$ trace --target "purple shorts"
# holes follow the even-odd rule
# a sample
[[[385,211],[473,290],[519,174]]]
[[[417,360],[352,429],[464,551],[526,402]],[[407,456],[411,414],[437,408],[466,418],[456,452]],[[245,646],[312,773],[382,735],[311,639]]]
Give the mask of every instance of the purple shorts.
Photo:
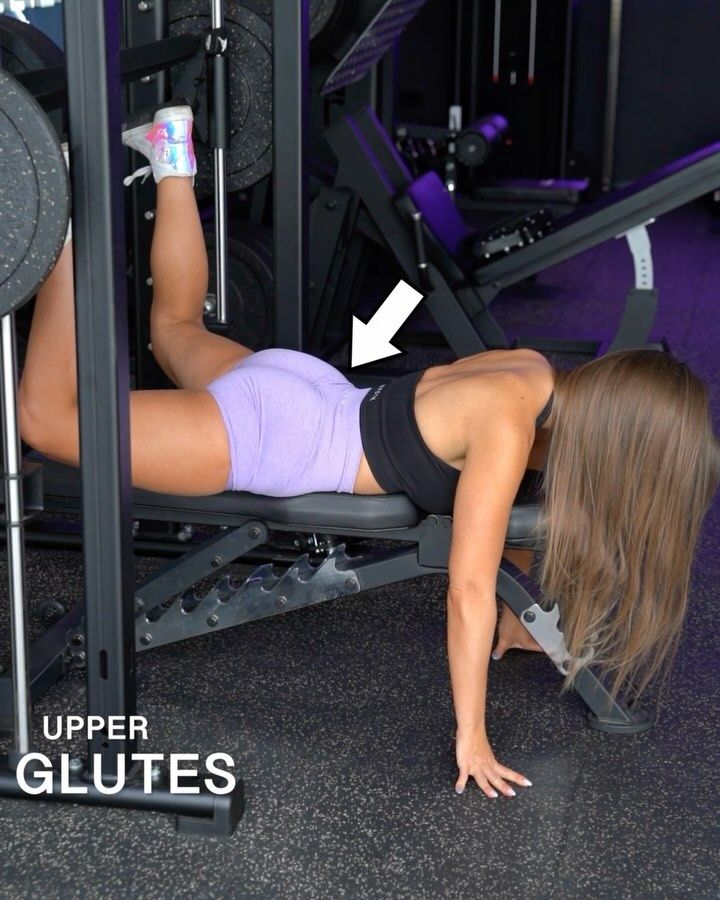
[[[227,431],[231,463],[227,489],[279,497],[315,492],[352,492],[362,455],[359,416],[360,403],[368,390],[356,388],[332,366],[310,355],[291,350],[271,349],[254,353],[209,385],[207,389],[219,406]]]

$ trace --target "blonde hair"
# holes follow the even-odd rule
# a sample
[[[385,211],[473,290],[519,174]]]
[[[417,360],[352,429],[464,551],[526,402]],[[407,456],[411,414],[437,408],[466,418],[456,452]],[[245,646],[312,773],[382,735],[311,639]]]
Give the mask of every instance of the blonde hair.
[[[551,437],[542,491],[543,506],[538,528],[546,542],[538,579],[547,598],[559,605],[566,644],[573,660],[562,689],[567,691],[583,664],[597,666],[615,699],[621,691],[629,698],[637,698],[660,672],[666,677],[675,658],[687,605],[692,560],[702,521],[720,482],[720,445],[713,431],[706,386],[687,366],[660,350],[615,351],[569,371],[556,370]]]

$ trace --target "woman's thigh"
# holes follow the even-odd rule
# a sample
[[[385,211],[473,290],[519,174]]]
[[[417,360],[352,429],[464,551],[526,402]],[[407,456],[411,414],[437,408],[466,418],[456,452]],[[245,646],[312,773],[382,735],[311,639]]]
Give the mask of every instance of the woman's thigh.
[[[130,394],[130,419],[132,478],[134,486],[155,491],[185,495],[207,495],[224,491],[227,485],[230,463],[230,454],[226,430],[219,408],[211,395],[204,391],[171,390],[167,391],[137,391]]]
[[[132,480],[133,486],[153,491],[184,495],[207,495],[224,491],[228,480],[230,454],[224,422],[215,400],[206,391],[160,390],[156,391],[131,391],[130,396],[130,433]],[[25,439],[47,456],[70,465],[81,465],[77,408],[73,405],[61,410],[54,410],[42,427],[38,423]]]

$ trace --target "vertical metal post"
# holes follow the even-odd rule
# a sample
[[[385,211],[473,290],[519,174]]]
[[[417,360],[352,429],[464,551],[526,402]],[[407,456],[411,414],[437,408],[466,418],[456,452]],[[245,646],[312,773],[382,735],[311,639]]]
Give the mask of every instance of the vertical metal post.
[[[2,317],[1,327],[2,348],[1,401],[4,461],[5,502],[8,578],[10,609],[14,719],[14,752],[19,757],[30,751],[31,735],[31,710],[26,617],[24,538],[21,446],[18,425],[17,392],[17,369],[14,312]]]
[[[559,174],[564,180],[567,176],[569,131],[571,94],[571,80],[573,57],[573,33],[575,0],[566,0],[565,56],[563,74],[561,135],[560,140],[560,165]]]
[[[221,324],[226,324],[228,320],[227,275],[227,185],[226,181],[227,117],[227,60],[224,54],[213,57],[213,95],[215,107],[212,117],[215,130],[213,143],[214,149],[215,182],[214,211],[215,216],[216,292],[216,321]],[[214,30],[224,27],[224,0],[211,0],[211,25]]]
[[[609,191],[612,187],[614,168],[614,155],[616,128],[622,22],[622,0],[610,0],[609,40],[608,51],[605,112],[604,119],[602,169],[601,172],[601,183],[603,191]]]
[[[135,387],[144,389],[170,387],[170,381],[160,368],[150,350],[150,312],[153,293],[149,250],[153,237],[156,188],[153,178],[144,181],[138,178],[129,189],[131,209],[126,237],[132,256],[130,299],[134,307],[134,367]],[[124,0],[123,15],[126,47],[135,47],[157,41],[168,35],[168,6],[166,2],[142,3],[137,0]],[[127,87],[128,113],[132,114],[144,108],[160,106],[167,99],[169,72],[157,72],[132,83]],[[138,158],[136,166],[145,165],[145,160]]]
[[[502,24],[502,0],[495,0],[494,22],[493,35],[493,52],[492,75],[492,81],[496,84],[500,82],[500,60],[501,46]],[[474,121],[477,116],[475,111],[473,111],[472,120]]]
[[[82,489],[82,508],[86,618],[88,714],[102,716],[135,714],[135,699],[133,579],[131,543],[128,338],[123,219],[119,52],[117,0],[64,0],[64,16],[72,170],[75,292]],[[105,729],[88,742],[88,753],[101,755],[103,775],[114,776],[120,755],[133,752],[135,741],[110,740]]]
[[[461,107],[462,103],[461,92],[462,88],[463,38],[463,12],[464,0],[456,0],[456,25],[455,48],[454,76],[452,105]]]
[[[468,121],[472,122],[477,119],[478,99],[478,87],[480,75],[479,69],[480,31],[480,0],[473,0],[470,34],[471,45],[470,50],[470,81],[469,114]]]
[[[275,340],[276,346],[299,350],[303,349],[306,332],[308,281],[308,222],[309,216],[307,168],[304,163],[309,93],[309,0],[273,0],[273,189]]]
[[[529,34],[528,59],[528,72],[527,79],[528,85],[532,86],[535,81],[536,60],[537,40],[537,19],[538,15],[537,0],[531,0]]]
[[[386,131],[391,135],[394,129],[396,97],[395,91],[396,77],[396,63],[397,45],[393,45],[374,68],[373,75],[379,95],[375,108],[377,115]]]

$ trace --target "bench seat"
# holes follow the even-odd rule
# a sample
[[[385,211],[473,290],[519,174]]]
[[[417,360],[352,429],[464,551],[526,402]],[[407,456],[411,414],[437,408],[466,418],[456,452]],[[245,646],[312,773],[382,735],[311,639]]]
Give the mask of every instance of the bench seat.
[[[283,528],[315,531],[345,529],[348,533],[411,529],[419,525],[427,515],[402,494],[373,496],[332,493],[315,493],[283,498],[269,497],[243,492],[229,492],[208,496],[186,497],[133,489],[133,514],[135,518],[188,523],[235,525],[249,518],[255,518]],[[43,465],[44,510],[51,512],[78,512],[80,508],[80,474],[79,469],[49,460],[36,453],[30,453],[28,458]],[[513,541],[527,538],[530,530],[537,520],[539,509],[535,492],[538,484],[538,473],[527,472],[523,481],[510,517],[508,538]]]

